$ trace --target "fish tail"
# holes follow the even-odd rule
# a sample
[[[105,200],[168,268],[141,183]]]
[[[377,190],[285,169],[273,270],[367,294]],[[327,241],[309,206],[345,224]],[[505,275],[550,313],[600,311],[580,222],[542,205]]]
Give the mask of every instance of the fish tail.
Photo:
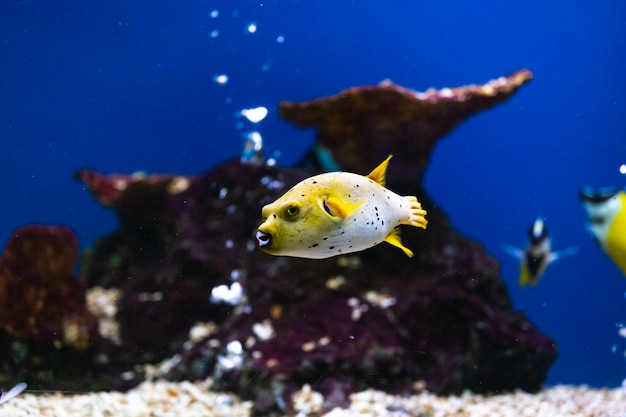
[[[427,223],[428,223],[424,216],[427,214],[427,210],[422,209],[421,203],[419,202],[415,196],[406,196],[403,197],[409,206],[410,215],[408,220],[405,224],[426,229]]]
[[[529,285],[533,286],[536,284],[536,280],[532,280],[529,272],[528,269],[524,263],[522,263],[520,269],[520,274],[518,283],[519,287],[523,287],[527,285]]]

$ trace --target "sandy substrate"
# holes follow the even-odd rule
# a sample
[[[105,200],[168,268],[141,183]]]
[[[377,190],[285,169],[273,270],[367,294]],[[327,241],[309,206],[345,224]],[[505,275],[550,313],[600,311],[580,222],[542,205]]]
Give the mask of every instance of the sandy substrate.
[[[592,389],[582,386],[556,386],[536,394],[518,393],[488,397],[468,394],[460,396],[440,397],[425,393],[406,398],[388,395],[377,391],[365,391],[351,396],[352,403],[349,409],[333,409],[325,417],[350,417],[354,416],[371,417],[458,417],[465,416],[482,417],[515,417],[534,416],[559,417],[563,416],[626,417],[626,393],[621,389]],[[209,392],[209,382],[188,383],[159,382],[144,383],[127,393],[95,393],[71,395],[60,393],[32,394],[27,391],[0,407],[0,416],[20,417],[24,416],[77,417],[87,416],[94,417],[164,417],[168,416],[185,417],[204,417],[215,416],[234,417],[250,415],[251,404],[228,394]],[[318,416],[323,397],[306,386],[293,397],[298,417]]]

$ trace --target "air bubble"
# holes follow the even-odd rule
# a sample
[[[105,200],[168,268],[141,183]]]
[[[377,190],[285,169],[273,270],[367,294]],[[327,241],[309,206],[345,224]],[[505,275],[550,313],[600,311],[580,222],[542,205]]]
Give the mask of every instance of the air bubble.
[[[228,75],[224,74],[214,75],[213,80],[214,82],[219,85],[224,85],[227,83],[229,79]]]
[[[246,109],[241,110],[241,114],[248,119],[251,123],[257,123],[265,119],[268,113],[268,109],[261,106],[256,108]]]

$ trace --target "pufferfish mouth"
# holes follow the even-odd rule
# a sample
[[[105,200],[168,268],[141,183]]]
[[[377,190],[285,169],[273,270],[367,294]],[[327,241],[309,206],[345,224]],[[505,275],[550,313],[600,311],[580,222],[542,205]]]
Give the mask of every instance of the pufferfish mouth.
[[[259,247],[263,248],[268,246],[271,245],[272,241],[272,235],[269,233],[264,232],[260,230],[257,230],[256,234],[256,238],[258,242]]]

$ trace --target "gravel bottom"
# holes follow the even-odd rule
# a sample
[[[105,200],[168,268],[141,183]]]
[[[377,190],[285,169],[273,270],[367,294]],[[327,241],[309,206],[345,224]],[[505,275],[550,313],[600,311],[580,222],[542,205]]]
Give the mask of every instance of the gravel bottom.
[[[351,406],[346,409],[335,408],[323,417],[350,417],[354,416],[371,417],[459,417],[463,416],[482,417],[567,416],[626,417],[626,393],[621,389],[594,389],[584,386],[555,386],[534,394],[519,392],[504,395],[488,396],[465,394],[460,396],[440,397],[426,392],[409,397],[399,397],[372,390],[357,393],[351,396]],[[104,392],[70,395],[59,393],[34,394],[27,391],[0,406],[0,416],[20,417],[24,416],[77,417],[87,416],[94,417],[165,417],[169,416],[184,417],[239,417],[250,416],[252,403],[238,400],[234,395],[209,391],[210,381],[173,383],[158,381],[143,383],[127,393]],[[305,385],[302,390],[294,395],[293,402],[298,417],[319,416],[323,400],[321,395]]]

